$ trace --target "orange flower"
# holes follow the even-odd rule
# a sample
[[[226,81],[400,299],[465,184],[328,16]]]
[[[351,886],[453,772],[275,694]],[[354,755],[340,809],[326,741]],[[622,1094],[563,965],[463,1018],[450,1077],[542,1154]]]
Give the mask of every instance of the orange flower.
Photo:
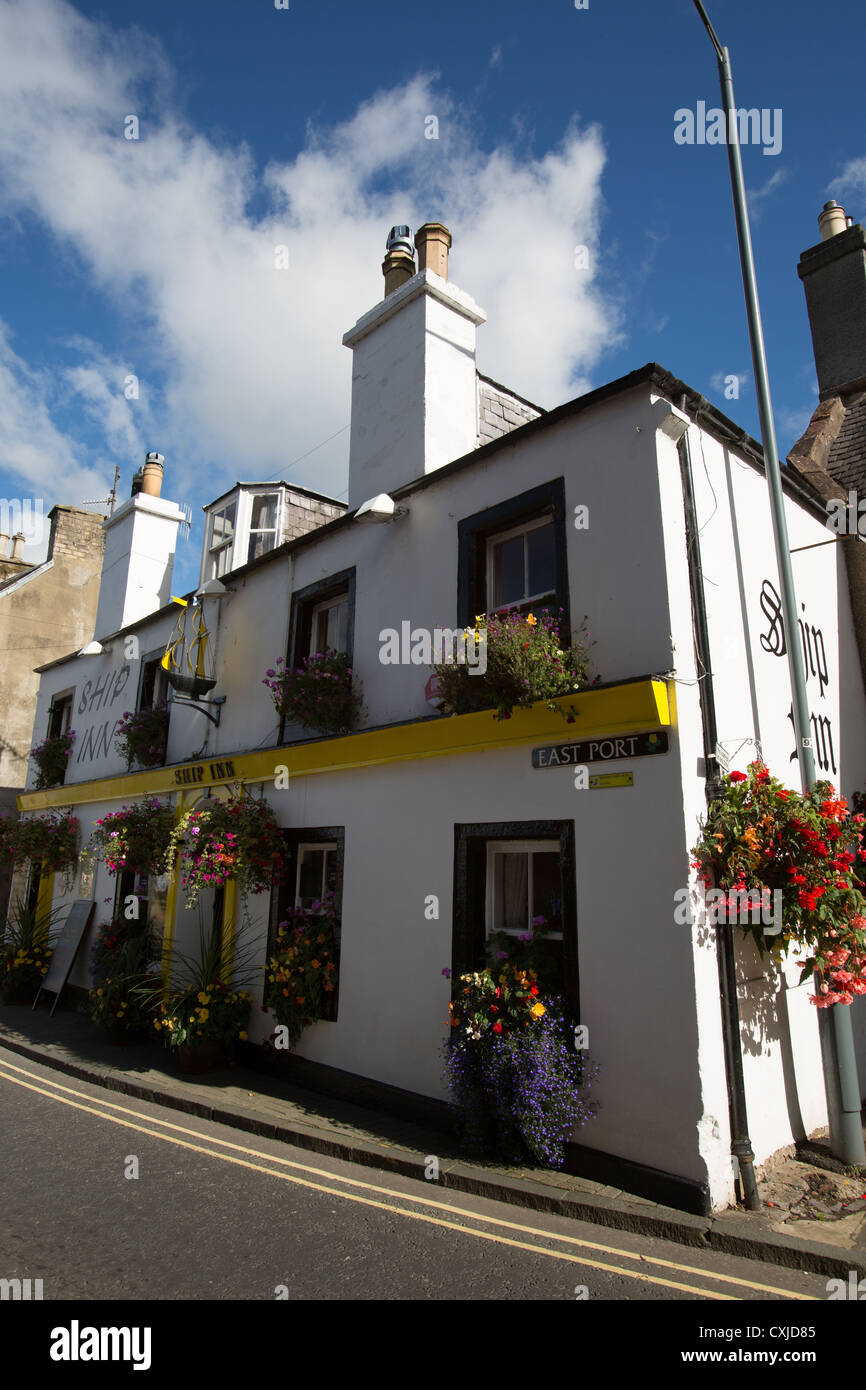
[[[530,613],[526,619],[527,623],[531,626],[537,625],[537,620],[534,615]]]

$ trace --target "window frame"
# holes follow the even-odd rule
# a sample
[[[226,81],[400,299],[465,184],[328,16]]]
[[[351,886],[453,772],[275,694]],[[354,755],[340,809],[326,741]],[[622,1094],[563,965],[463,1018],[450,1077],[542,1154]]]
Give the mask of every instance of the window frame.
[[[575,822],[571,820],[455,824],[452,936],[452,977],[481,968],[486,954],[488,914],[488,847],[510,843],[544,842],[558,851],[561,866],[562,906],[563,992],[567,1004],[576,1019],[580,1019],[579,953],[575,840]]]
[[[71,687],[55,693],[50,700],[47,715],[47,738],[57,737],[66,732],[71,726],[74,707],[75,687]],[[52,729],[57,711],[65,710],[67,715],[65,723],[61,714],[61,727],[52,733]]]
[[[492,871],[496,856],[508,853],[524,853],[531,856],[537,853],[559,853],[559,842],[554,845],[551,839],[502,841],[497,839],[488,841],[486,847],[486,910],[485,915],[486,941],[495,930],[501,931],[505,934],[517,936],[531,930],[532,904],[532,882],[531,871],[527,883],[528,900],[527,904],[528,920],[522,929],[498,928],[493,927],[495,919],[495,879]],[[564,931],[545,932],[546,938],[552,941],[564,941]]]
[[[527,528],[530,523],[551,519],[554,525],[555,569],[554,607],[563,609],[563,642],[569,645],[571,640],[571,624],[567,565],[565,489],[564,477],[559,477],[460,520],[458,527],[457,624],[464,628],[474,621],[476,614],[491,612],[489,567],[490,543]]]
[[[232,500],[227,500],[223,506],[208,512],[208,542],[205,580],[221,579],[233,569],[234,550],[239,532],[240,493],[235,492]],[[234,518],[232,524],[232,534],[230,539],[221,541],[218,545],[214,545],[213,540],[215,520],[230,509],[234,507]],[[228,552],[228,562],[220,574],[216,557]]]
[[[288,883],[292,884],[292,904],[296,904],[298,896],[301,849],[331,847],[336,848],[334,901],[336,924],[336,980],[331,1002],[330,1016],[323,1018],[321,1022],[338,1022],[339,1009],[344,859],[345,855],[345,827],[282,828],[281,833],[284,846],[284,857],[291,869],[271,891],[265,963],[266,967],[274,950],[277,929],[284,903],[283,887]],[[262,977],[262,1003],[264,1004],[267,968]]]
[[[345,594],[348,602],[346,641],[349,664],[353,665],[356,576],[355,567],[351,567],[295,591],[291,598],[289,626],[286,650],[286,666],[291,669],[299,666],[310,651],[313,617],[316,608],[329,599]],[[287,721],[284,716],[280,721],[279,742],[283,742]]]
[[[251,557],[250,550],[254,536],[273,535],[273,542],[262,554],[266,554],[276,548],[281,530],[282,510],[284,498],[283,492],[279,489],[259,492],[252,491],[246,494],[247,503],[246,508],[245,543],[244,547],[245,559],[244,563],[251,563],[262,556]],[[275,498],[276,503],[274,527],[253,527],[253,514],[255,502],[257,498]]]
[[[166,671],[160,665],[164,652],[164,648],[158,648],[142,656],[140,660],[141,664],[136,700],[136,712],[154,708],[161,700],[168,704],[170,691]],[[156,663],[156,678],[154,682],[154,698],[148,706],[143,703],[143,695],[146,678],[147,668]],[[162,694],[157,697],[157,687],[162,689]]]
[[[495,547],[517,537],[524,537],[524,583],[528,586],[528,560],[525,539],[529,532],[549,525],[553,526],[554,568],[556,563],[556,531],[552,513],[545,512],[531,520],[520,523],[503,532],[498,532],[488,537],[486,541],[487,556],[486,595],[492,595],[495,587]],[[519,600],[511,600],[496,606],[522,609],[534,605],[556,598],[555,581],[554,588],[541,593],[529,594]]]

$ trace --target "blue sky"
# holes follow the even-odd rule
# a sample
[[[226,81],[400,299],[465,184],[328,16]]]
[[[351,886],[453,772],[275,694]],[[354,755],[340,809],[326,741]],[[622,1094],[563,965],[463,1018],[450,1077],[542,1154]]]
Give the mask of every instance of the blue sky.
[[[655,359],[759,435],[724,145],[677,144],[674,113],[719,102],[715,57],[690,0],[593,0],[579,11],[572,0],[485,0],[420,7],[297,0],[281,11],[269,0],[146,0],[131,8],[80,0],[0,0],[0,495],[76,504],[108,493],[118,463],[123,497],[147,449],[166,456],[165,494],[193,507],[193,535],[179,546],[175,588],[184,592],[197,578],[202,505],[237,479],[287,478],[345,499],[351,364],[340,337],[383,294],[380,266],[389,225],[442,219],[453,231],[450,277],[488,312],[478,338],[478,368],[548,408]],[[710,15],[732,55],[738,105],[781,112],[781,149],[766,155],[760,143],[743,151],[780,452],[790,449],[817,401],[810,335],[796,260],[819,239],[816,214],[831,196],[862,222],[866,189],[866,132],[862,115],[862,5],[855,0],[826,0],[819,11],[802,0],[710,0]],[[274,246],[289,247],[289,269],[275,269]],[[739,399],[725,399],[725,377],[738,377]],[[138,117],[138,140],[124,139],[129,115]]]

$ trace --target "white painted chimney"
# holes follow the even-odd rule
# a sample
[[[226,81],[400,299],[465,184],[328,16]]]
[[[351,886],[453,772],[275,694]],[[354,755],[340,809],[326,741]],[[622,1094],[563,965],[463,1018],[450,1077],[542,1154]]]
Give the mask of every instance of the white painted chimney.
[[[407,227],[395,227],[388,239],[388,253],[383,263],[386,297],[358,321],[342,340],[353,352],[353,370],[348,507],[352,510],[371,497],[388,492],[471,452],[477,444],[476,329],[487,317],[473,299],[447,281],[447,261],[451,235],[440,223],[422,227],[414,237],[422,268],[415,273]]]
[[[100,639],[157,610],[169,602],[178,528],[186,518],[177,504],[161,497],[158,492],[138,490],[103,523],[105,546],[95,628],[95,639]],[[144,468],[137,476],[133,486],[140,485],[142,474],[151,488],[161,485],[163,458],[157,454],[148,454]]]

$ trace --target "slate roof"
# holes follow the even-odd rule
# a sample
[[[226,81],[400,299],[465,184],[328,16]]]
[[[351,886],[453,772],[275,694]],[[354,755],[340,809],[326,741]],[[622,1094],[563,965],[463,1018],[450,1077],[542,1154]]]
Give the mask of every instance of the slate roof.
[[[862,498],[866,498],[866,390],[841,399],[845,409],[845,417],[828,459],[827,470],[846,492],[852,489]]]

